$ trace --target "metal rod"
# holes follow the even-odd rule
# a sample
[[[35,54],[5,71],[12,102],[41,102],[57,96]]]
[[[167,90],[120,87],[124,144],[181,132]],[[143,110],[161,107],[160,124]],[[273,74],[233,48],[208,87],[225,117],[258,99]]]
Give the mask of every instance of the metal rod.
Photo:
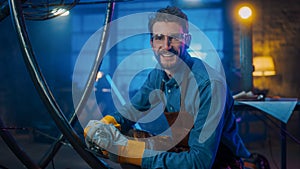
[[[62,141],[62,138],[59,138],[55,143],[51,145],[50,149],[46,152],[42,158],[39,163],[39,166],[42,168],[46,168],[50,162],[51,162],[58,151],[62,145],[63,145],[61,141]]]
[[[89,77],[84,89],[83,95],[75,109],[75,113],[74,113],[68,123],[72,125],[71,126],[75,125],[75,123],[77,120],[77,115],[81,113],[87,101],[90,94],[93,89],[96,77],[98,71],[105,53],[105,49],[107,44],[107,40],[109,36],[109,24],[112,20],[114,8],[114,2],[110,2],[107,6],[106,15],[101,39],[96,58],[95,59],[94,64],[91,71],[90,72]],[[41,167],[46,167],[58,151],[62,145],[61,142],[64,138],[62,134],[58,139],[50,148],[50,149],[46,155],[44,155],[44,156],[40,162]]]
[[[22,10],[22,5],[20,1],[16,0],[10,0],[9,3],[12,20],[14,26],[18,37],[25,64],[37,91],[39,94],[49,113],[60,130],[73,147],[81,157],[83,159],[84,159],[91,168],[108,168],[92,154],[84,149],[85,145],[81,140],[73,129],[68,122],[52,94],[42,74],[35,58],[33,50],[32,50],[30,41],[28,37],[25,21]]]

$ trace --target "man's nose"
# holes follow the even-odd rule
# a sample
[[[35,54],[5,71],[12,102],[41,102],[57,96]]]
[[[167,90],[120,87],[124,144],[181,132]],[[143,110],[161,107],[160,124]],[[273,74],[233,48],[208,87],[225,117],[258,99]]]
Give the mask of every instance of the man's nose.
[[[171,48],[171,44],[172,38],[171,38],[167,36],[165,36],[163,43],[163,47],[165,50],[169,50]]]

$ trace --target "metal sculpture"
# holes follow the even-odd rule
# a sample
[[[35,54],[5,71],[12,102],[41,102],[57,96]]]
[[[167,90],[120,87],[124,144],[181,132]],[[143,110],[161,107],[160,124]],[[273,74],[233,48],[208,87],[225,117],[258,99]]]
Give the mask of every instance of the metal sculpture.
[[[96,75],[101,63],[106,45],[109,29],[109,23],[112,18],[115,1],[106,1],[107,5],[106,16],[100,44],[98,51],[92,70],[89,75],[89,77],[84,90],[83,95],[70,121],[67,120],[52,94],[51,90],[49,88],[36,60],[28,35],[25,22],[25,16],[23,12],[22,5],[23,1],[11,0],[8,3],[13,24],[17,33],[22,52],[23,58],[32,80],[43,102],[47,108],[49,113],[60,130],[62,134],[53,145],[48,153],[41,160],[39,165],[35,164],[26,153],[22,150],[9,132],[5,130],[5,126],[0,118],[0,128],[1,126],[0,135],[8,146],[25,166],[28,168],[45,168],[53,158],[65,139],[70,143],[75,150],[88,164],[91,168],[108,168],[108,166],[98,159],[94,154],[87,150],[85,145],[71,126],[77,121],[76,115],[81,112],[93,87]],[[39,16],[39,19],[31,19],[34,20],[44,20],[45,18]],[[7,4],[3,3],[3,9],[7,9]],[[76,4],[70,4],[70,8]],[[5,13],[4,18],[9,15]]]

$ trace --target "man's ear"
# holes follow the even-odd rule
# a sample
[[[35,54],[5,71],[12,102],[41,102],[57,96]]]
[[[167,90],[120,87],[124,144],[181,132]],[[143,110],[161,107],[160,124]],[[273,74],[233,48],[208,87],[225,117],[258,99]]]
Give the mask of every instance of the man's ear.
[[[185,45],[187,49],[189,48],[191,41],[191,35],[189,34],[188,33],[185,37]]]

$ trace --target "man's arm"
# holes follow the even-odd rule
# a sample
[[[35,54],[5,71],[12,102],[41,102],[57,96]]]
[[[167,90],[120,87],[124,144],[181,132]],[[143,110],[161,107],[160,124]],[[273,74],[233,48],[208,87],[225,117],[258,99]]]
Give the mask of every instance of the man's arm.
[[[153,102],[150,103],[149,99],[151,98],[151,94],[155,89],[159,89],[160,85],[160,76],[161,70],[154,69],[154,70],[150,72],[146,80],[142,86],[140,90],[138,90],[136,94],[130,99],[130,102],[118,107],[117,108],[118,111],[111,115],[117,123],[121,124],[121,131],[125,133],[130,129],[131,129],[133,124],[134,124],[143,116],[148,113],[147,111],[152,107],[154,106],[152,105],[157,103]],[[156,102],[160,101],[156,99]]]

